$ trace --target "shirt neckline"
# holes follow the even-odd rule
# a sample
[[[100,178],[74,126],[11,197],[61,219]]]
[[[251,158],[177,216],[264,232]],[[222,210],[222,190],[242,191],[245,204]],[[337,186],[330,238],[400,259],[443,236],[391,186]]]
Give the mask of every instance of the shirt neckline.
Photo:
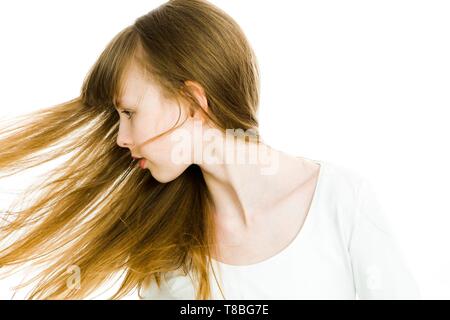
[[[236,265],[224,263],[215,259],[211,257],[212,262],[213,262],[224,268],[231,269],[244,269],[258,267],[269,263],[275,260],[280,258],[285,255],[290,251],[291,251],[298,241],[303,238],[310,227],[311,223],[311,219],[314,219],[316,209],[317,205],[323,178],[323,174],[325,162],[320,160],[310,159],[320,165],[316,185],[309,209],[302,226],[292,241],[283,249],[277,253],[272,256],[261,261],[249,264],[243,265]]]

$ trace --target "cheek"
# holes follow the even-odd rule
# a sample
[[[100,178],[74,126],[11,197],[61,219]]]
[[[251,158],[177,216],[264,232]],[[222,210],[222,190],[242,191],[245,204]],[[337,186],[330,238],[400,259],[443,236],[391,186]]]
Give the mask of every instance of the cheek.
[[[179,139],[180,135],[170,133],[150,143],[145,148],[141,149],[145,152],[141,155],[156,164],[156,163],[167,166],[170,166],[174,168],[180,166],[192,164],[192,145],[189,137],[186,136],[186,131],[183,131],[183,139]],[[175,139],[172,137],[178,137]]]
[[[153,143],[149,145],[150,152],[149,156],[157,162],[163,162],[167,164],[174,164],[173,156],[172,153],[175,147],[176,147],[175,142],[171,140],[170,133],[168,136],[164,136],[157,140]]]
[[[151,161],[158,162],[162,164],[170,164],[176,166],[181,163],[190,164],[192,157],[192,141],[191,132],[189,129],[189,124],[186,122],[185,124],[171,132],[149,143],[142,148],[143,153],[142,155]],[[170,125],[159,132],[164,132],[170,129],[174,125],[175,121]]]
[[[181,144],[185,150],[188,146],[190,149],[190,144],[188,136],[190,137],[191,131],[190,121],[188,120],[182,125],[173,131],[154,140],[142,146],[140,150],[140,155],[155,163],[173,163],[175,166],[177,160],[173,160],[172,152],[175,148],[175,158],[180,145]],[[185,120],[185,115],[182,114],[177,124],[179,114],[177,108],[166,106],[167,112],[158,112],[158,117],[155,117],[154,114],[146,116],[139,120],[140,122],[135,124],[136,130],[136,139],[141,143],[148,139],[171,129],[175,125],[179,126],[181,122]],[[172,135],[178,136],[181,132],[184,138],[181,143],[179,139],[172,139]]]

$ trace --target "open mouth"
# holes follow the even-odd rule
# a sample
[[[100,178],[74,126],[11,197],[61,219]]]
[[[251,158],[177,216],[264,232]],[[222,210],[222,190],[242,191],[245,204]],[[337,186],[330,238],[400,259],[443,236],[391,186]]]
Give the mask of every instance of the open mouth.
[[[138,160],[138,164],[141,169],[145,169],[146,161],[146,159],[144,158],[140,158],[132,156],[132,157],[134,160]]]
[[[145,169],[146,159],[144,158],[140,158],[139,161],[139,165],[141,169]]]

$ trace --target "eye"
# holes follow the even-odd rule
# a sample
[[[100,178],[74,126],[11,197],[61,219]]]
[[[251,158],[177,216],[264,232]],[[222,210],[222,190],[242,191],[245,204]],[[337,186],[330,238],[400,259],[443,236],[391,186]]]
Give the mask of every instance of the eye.
[[[128,119],[131,119],[133,112],[127,111],[123,110],[125,111],[122,111],[120,112],[126,115]]]

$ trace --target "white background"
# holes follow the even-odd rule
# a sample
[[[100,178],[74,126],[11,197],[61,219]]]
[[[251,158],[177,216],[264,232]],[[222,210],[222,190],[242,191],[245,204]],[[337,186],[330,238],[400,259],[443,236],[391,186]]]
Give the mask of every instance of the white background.
[[[450,3],[446,1],[396,1],[308,1],[286,0],[268,1],[216,0],[211,2],[225,10],[241,25],[256,53],[261,71],[262,89],[259,115],[261,134],[266,142],[279,149],[309,158],[324,160],[353,169],[371,180],[395,230],[425,299],[450,299],[450,243],[449,164],[450,50]],[[164,1],[22,1],[0,1],[0,77],[1,97],[0,118],[8,117],[56,104],[77,97],[85,75],[107,43],[114,35],[137,18],[159,5]],[[22,177],[16,184],[0,180],[0,207],[5,208],[13,187],[24,181]],[[9,289],[21,280],[17,275],[0,282],[0,299],[10,299],[13,293]]]

